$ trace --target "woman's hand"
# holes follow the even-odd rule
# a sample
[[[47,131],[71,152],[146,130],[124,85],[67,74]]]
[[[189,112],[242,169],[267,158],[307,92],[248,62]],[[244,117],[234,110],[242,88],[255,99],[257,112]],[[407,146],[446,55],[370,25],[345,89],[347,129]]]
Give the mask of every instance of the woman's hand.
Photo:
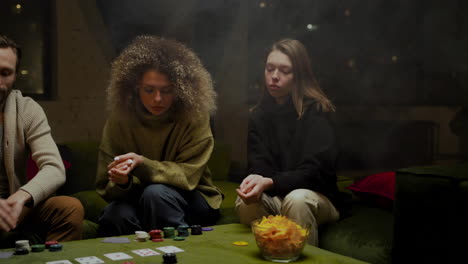
[[[124,185],[128,184],[129,180],[129,173],[136,167],[143,162],[143,156],[131,152],[126,154],[117,156],[115,157],[113,162],[108,165],[108,179],[113,182],[120,185]]]
[[[264,177],[260,175],[255,174],[251,174],[244,179],[240,185],[240,186],[236,191],[239,196],[244,202],[244,203],[249,204],[254,203],[259,201],[263,192],[273,186],[273,180],[270,178]]]

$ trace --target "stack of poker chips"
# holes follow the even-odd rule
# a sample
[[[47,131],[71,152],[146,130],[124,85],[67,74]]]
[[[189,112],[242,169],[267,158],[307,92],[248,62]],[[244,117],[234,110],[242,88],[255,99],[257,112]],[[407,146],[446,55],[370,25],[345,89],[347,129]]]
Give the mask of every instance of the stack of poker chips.
[[[44,251],[45,247],[45,245],[43,244],[34,244],[36,245],[32,245],[32,252],[40,252]]]
[[[177,263],[177,261],[176,254],[174,253],[165,253],[163,256],[163,261],[164,259],[163,263],[166,264],[173,264]]]
[[[23,255],[28,254],[31,250],[31,248],[29,244],[29,240],[19,240],[14,244],[16,244],[15,253],[17,255]]]
[[[191,228],[191,235],[201,235],[202,233],[202,227],[199,225],[192,225]]]
[[[58,241],[48,241],[45,243],[45,247],[48,249],[49,249],[51,245],[59,244],[58,243]]]
[[[146,240],[149,236],[147,232],[143,231],[135,231],[136,236],[135,240],[141,242],[145,242]]]
[[[164,234],[164,238],[173,238],[175,235],[175,231],[174,227],[164,227],[163,230]]]
[[[155,242],[160,242],[164,241],[162,237],[162,231],[158,229],[154,230],[151,230],[149,233],[150,236],[152,241]]]
[[[54,252],[61,251],[63,247],[62,244],[53,244],[49,246],[49,250],[50,252]]]
[[[181,225],[177,228],[178,234],[178,236],[181,237],[188,237],[189,235],[189,230],[188,232],[189,226],[185,225]]]

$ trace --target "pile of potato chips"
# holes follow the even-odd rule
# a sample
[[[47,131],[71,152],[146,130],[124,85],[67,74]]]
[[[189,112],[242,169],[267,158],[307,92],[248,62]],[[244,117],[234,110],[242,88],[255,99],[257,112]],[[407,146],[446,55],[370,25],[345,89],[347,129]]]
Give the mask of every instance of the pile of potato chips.
[[[301,252],[308,233],[308,230],[302,227],[296,223],[284,216],[279,215],[273,216],[271,215],[267,217],[264,216],[261,221],[255,222],[252,226],[258,246],[262,250],[264,255],[275,258],[285,258],[295,256]]]

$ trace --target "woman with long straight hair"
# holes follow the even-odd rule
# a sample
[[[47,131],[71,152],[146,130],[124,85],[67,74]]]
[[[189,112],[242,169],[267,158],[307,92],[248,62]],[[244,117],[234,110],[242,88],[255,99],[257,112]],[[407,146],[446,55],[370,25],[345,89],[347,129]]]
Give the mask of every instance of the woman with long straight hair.
[[[291,39],[283,39],[273,44],[266,58],[264,74],[264,87],[258,103],[251,111],[248,134],[248,160],[249,174],[242,182],[237,190],[236,209],[239,215],[241,223],[248,224],[262,216],[280,214],[286,216],[299,224],[311,227],[308,244],[318,245],[317,225],[338,220],[340,215],[337,206],[339,202],[336,181],[336,159],[337,155],[334,132],[327,118],[327,113],[336,109],[319,86],[314,76],[307,50],[301,42]]]

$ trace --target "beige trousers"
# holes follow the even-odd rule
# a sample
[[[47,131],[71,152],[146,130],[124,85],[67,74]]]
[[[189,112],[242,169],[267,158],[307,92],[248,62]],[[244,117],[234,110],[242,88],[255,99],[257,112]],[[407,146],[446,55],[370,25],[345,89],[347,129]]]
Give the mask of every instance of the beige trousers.
[[[264,193],[261,195],[261,200],[257,203],[247,205],[238,196],[235,207],[240,219],[241,223],[249,225],[251,222],[264,216],[273,215],[283,215],[301,225],[310,226],[311,228],[308,240],[309,245],[318,246],[318,225],[339,220],[339,213],[327,197],[317,192],[305,189],[297,189],[288,194],[284,198],[277,196],[272,197]]]

